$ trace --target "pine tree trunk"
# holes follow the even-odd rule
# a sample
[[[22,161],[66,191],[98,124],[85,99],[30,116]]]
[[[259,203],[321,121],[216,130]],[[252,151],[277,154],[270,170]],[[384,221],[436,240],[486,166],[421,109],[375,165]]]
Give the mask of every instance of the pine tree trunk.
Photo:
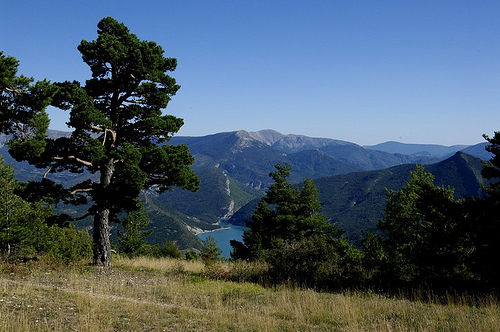
[[[109,209],[104,209],[103,211],[99,211],[94,217],[93,240],[94,265],[98,266],[109,267],[111,266],[111,261],[110,257],[111,249],[109,235],[110,235],[109,220]]]
[[[93,241],[94,265],[96,266],[111,267],[111,253],[110,236],[109,217],[110,211],[107,198],[103,197],[100,201],[95,203],[98,207],[97,212],[94,216]],[[101,174],[100,179],[101,189],[105,194],[107,188],[111,182],[112,176],[114,172],[114,160],[111,159],[101,166]]]

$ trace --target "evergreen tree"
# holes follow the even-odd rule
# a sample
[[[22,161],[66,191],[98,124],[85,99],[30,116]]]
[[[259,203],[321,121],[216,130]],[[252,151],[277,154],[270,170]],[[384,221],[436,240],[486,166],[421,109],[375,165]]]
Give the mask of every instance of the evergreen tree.
[[[44,211],[44,207],[36,204],[32,206],[18,195],[19,184],[15,178],[13,168],[9,165],[5,165],[0,157],[0,186],[2,189],[0,192],[0,250],[4,253],[7,258],[12,254],[21,250],[33,251],[41,246],[40,241],[37,241],[40,237],[44,220],[47,215]]]
[[[305,179],[299,188],[287,182],[291,170],[288,164],[284,165],[276,164],[276,171],[270,174],[274,182],[266,192],[265,196],[260,200],[252,216],[252,220],[245,223],[249,229],[244,231],[243,242],[231,241],[233,249],[232,258],[246,260],[263,260],[270,264],[270,278],[276,282],[289,282],[316,287],[331,287],[352,277],[348,271],[349,267],[355,272],[354,264],[359,257],[359,251],[341,237],[341,231],[327,222],[324,214],[320,213],[321,205],[318,199],[319,193],[313,181],[309,179]]]
[[[7,257],[11,254],[14,245],[18,244],[21,240],[22,236],[21,235],[22,229],[19,224],[21,220],[27,209],[25,202],[18,196],[15,193],[17,185],[12,167],[4,164],[2,159],[0,157],[0,186],[2,189],[0,192],[0,241],[1,251],[5,253]]]
[[[372,259],[378,260],[387,259],[386,272],[393,278],[404,281],[417,282],[464,280],[470,277],[470,272],[466,265],[467,256],[470,252],[471,246],[463,225],[462,201],[456,201],[453,196],[453,189],[440,187],[434,184],[434,176],[430,173],[425,173],[423,166],[417,166],[415,171],[411,173],[411,179],[407,182],[406,187],[398,191],[389,190],[385,214],[378,227],[388,236],[385,242],[385,254],[380,252],[380,247],[372,237],[364,243],[375,252],[369,253]]]
[[[205,262],[209,262],[208,263],[216,261],[220,259],[220,255],[222,254],[222,250],[217,246],[217,242],[213,236],[208,236],[204,242],[204,244],[200,252],[201,259]]]
[[[90,200],[92,204],[86,215],[94,218],[93,236],[95,265],[110,266],[109,221],[119,221],[117,215],[123,210],[129,212],[137,209],[136,199],[141,189],[150,189],[163,192],[175,186],[194,191],[199,188],[199,179],[190,167],[194,160],[185,145],[178,146],[162,144],[170,139],[183,125],[183,120],[171,115],[163,115],[162,111],[179,88],[174,79],[167,74],[176,68],[176,59],[164,57],[162,48],[154,42],[141,40],[129,31],[125,25],[107,16],[98,23],[97,39],[93,41],[82,41],[78,47],[84,61],[90,68],[92,76],[83,86],[77,82],[56,83],[44,90],[43,96],[50,92],[52,106],[71,112],[68,125],[74,129],[70,137],[50,139],[45,136],[48,123],[44,108],[45,104],[40,103],[31,107],[35,112],[27,119],[12,116],[18,125],[31,126],[31,131],[18,136],[10,144],[10,152],[18,161],[26,160],[31,164],[47,170],[42,181],[35,187],[46,193],[50,191],[68,203],[81,204]],[[78,173],[87,172],[98,175],[96,180],[92,177],[70,188],[62,188],[49,180],[50,174],[63,171]],[[33,91],[28,91],[35,101],[48,99],[37,98]]]
[[[319,213],[321,206],[318,199],[319,193],[313,181],[309,179],[304,179],[301,189],[287,182],[291,170],[290,165],[275,164],[276,171],[269,175],[274,181],[266,192],[265,196],[260,200],[252,216],[252,220],[246,223],[249,229],[244,231],[243,242],[232,241],[233,251],[233,258],[238,259],[253,260],[261,258],[265,251],[281,246],[286,242],[290,242],[317,235],[323,235],[331,239],[338,237],[341,233],[338,229],[327,223],[324,214]]]
[[[493,137],[490,137],[484,134],[484,138],[490,143],[486,147],[487,152],[492,152],[493,156],[488,163],[483,163],[483,167],[482,174],[484,178],[491,180],[497,180],[495,181],[491,181],[489,185],[485,188],[488,194],[492,196],[496,196],[499,201],[500,199],[500,181],[498,181],[500,178],[500,132],[495,132]]]
[[[73,228],[69,227],[62,228],[57,225],[48,224],[55,216],[51,207],[40,201],[36,202],[27,202],[18,194],[22,188],[21,183],[16,181],[12,167],[4,164],[0,157],[0,197],[0,253],[9,260],[19,257],[41,253],[49,253],[55,258],[63,260],[67,262],[84,257],[85,253],[86,238],[83,231],[77,231]],[[60,239],[59,234],[64,234],[69,237],[75,237],[71,240]]]
[[[22,76],[17,76],[19,62],[13,56],[7,56],[0,52],[0,133],[11,135],[14,139],[24,140],[23,148],[26,154],[39,155],[43,150],[45,146],[44,140],[49,123],[49,119],[45,109],[50,103],[52,94],[54,90],[51,84],[46,80],[34,82],[33,78]]]
[[[500,243],[498,239],[500,232],[500,132],[495,132],[493,138],[484,134],[484,138],[489,142],[485,149],[493,154],[489,162],[483,162],[482,176],[490,182],[483,188],[487,194],[483,199],[478,199],[467,201],[467,208],[469,223],[468,234],[470,234],[474,244],[474,249],[470,261],[470,266],[477,275],[481,282],[497,287],[500,285],[500,264],[498,264],[498,258],[500,255]]]
[[[150,248],[145,239],[154,230],[145,230],[143,229],[149,225],[150,220],[141,202],[138,200],[138,210],[128,213],[122,222],[123,231],[118,231],[118,242],[120,251],[126,255],[132,257],[146,254]]]

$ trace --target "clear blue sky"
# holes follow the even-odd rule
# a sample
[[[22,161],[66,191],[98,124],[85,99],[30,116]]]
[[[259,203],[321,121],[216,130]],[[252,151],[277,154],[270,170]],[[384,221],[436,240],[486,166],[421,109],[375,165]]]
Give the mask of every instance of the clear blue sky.
[[[108,15],[126,24],[140,39],[155,41],[163,47],[166,56],[178,58],[178,68],[172,75],[182,87],[166,110],[186,121],[178,135],[206,135],[224,131],[274,129],[281,132],[346,140],[360,144],[373,144],[393,140],[409,143],[472,144],[483,142],[481,135],[500,131],[500,1],[461,0],[339,1],[206,0],[110,1],[39,1],[3,1],[0,10],[0,50],[20,60],[20,73],[40,79],[46,78],[52,81],[75,80],[84,81],[90,77],[90,71],[82,61],[77,47],[81,40],[95,40],[97,22]],[[64,129],[65,113],[51,112],[53,129]]]

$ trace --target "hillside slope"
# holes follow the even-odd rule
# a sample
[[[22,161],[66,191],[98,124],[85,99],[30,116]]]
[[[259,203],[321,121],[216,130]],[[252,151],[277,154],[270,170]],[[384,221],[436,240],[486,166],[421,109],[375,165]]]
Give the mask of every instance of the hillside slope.
[[[367,232],[378,232],[377,227],[378,222],[383,216],[386,198],[386,189],[398,190],[404,187],[410,176],[410,172],[415,169],[415,165],[407,164],[380,170],[366,171],[326,177],[314,180],[320,193],[320,201],[322,205],[322,212],[332,224],[336,224],[345,231],[345,236],[358,245]],[[458,151],[455,155],[441,162],[425,166],[425,171],[435,174],[435,184],[455,188],[455,198],[472,197],[477,197],[482,195],[481,185],[484,181],[480,174],[482,166],[481,161],[482,160]],[[257,202],[255,199],[230,219],[230,223],[242,225],[245,220],[249,220]]]
[[[151,241],[160,243],[162,239],[179,239],[179,244],[197,243],[193,230],[210,230],[217,227],[218,219],[233,216],[233,222],[240,223],[251,214],[252,208],[245,205],[259,198],[272,181],[268,176],[276,163],[289,163],[293,171],[289,182],[298,183],[305,177],[316,179],[321,190],[324,209],[331,222],[339,223],[354,238],[360,238],[362,233],[374,228],[385,196],[382,184],[390,188],[390,183],[403,184],[415,163],[425,164],[440,161],[439,157],[431,155],[405,155],[367,149],[353,143],[325,138],[316,138],[299,135],[285,135],[272,130],[248,132],[242,130],[199,137],[174,137],[168,144],[186,144],[195,158],[193,167],[201,179],[201,188],[196,194],[178,189],[158,195],[148,192],[143,193],[152,221],[151,226],[156,229]],[[21,180],[40,180],[45,170],[37,169],[25,163],[17,163],[10,157],[4,144],[7,137],[0,135],[0,155],[4,157],[5,161],[14,165],[17,177]],[[66,172],[48,175],[55,181],[69,185],[80,181],[89,174],[73,174]],[[480,187],[472,177],[469,183],[452,180],[458,191],[474,195],[480,194]],[[449,161],[448,167],[454,171],[435,169],[437,179],[457,176],[463,169],[459,164]],[[465,148],[472,153],[484,155],[484,144]],[[55,138],[69,134],[64,132],[49,131],[49,136]],[[385,180],[387,172],[402,179],[398,182],[393,178]],[[349,183],[339,189],[333,183],[343,181]],[[57,207],[77,214],[75,209],[68,206]],[[476,169],[480,162],[469,159]],[[332,176],[342,176],[336,180],[327,180]],[[370,176],[374,184],[370,187]],[[321,184],[329,181],[333,184]],[[435,165],[428,165],[430,170]]]
[[[386,197],[386,189],[400,190],[410,178],[410,172],[415,169],[415,165],[401,165],[382,170],[357,173],[329,177],[316,180],[317,187],[320,192],[320,200],[323,207],[322,211],[332,223],[338,224],[340,228],[346,230],[346,236],[354,242],[359,243],[366,233],[377,231],[377,225],[384,212]],[[455,155],[441,162],[426,166],[424,170],[435,175],[435,181],[436,185],[448,186],[455,189],[455,198],[472,197],[482,196],[481,185],[484,181],[480,174],[482,165],[479,159],[458,151]]]

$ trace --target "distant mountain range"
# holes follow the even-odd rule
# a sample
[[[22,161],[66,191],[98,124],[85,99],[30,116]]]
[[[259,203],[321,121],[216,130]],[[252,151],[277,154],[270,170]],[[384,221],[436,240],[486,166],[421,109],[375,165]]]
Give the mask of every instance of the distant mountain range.
[[[365,171],[319,178],[315,182],[320,193],[320,200],[322,207],[322,211],[330,222],[337,225],[345,231],[345,236],[358,245],[367,232],[378,232],[377,225],[384,212],[387,189],[399,190],[404,187],[406,183],[410,178],[410,172],[415,170],[415,164],[406,164],[380,170]],[[442,186],[454,188],[455,198],[478,197],[483,196],[482,186],[485,182],[481,176],[482,160],[462,152],[457,152],[451,157],[440,162],[425,166],[425,171],[430,172],[435,175],[435,183]],[[251,216],[258,200],[254,200],[234,214],[228,222],[244,226],[245,220],[251,220]]]
[[[201,179],[201,189],[195,193],[179,190],[158,195],[148,192],[143,192],[143,199],[146,203],[152,221],[150,226],[156,230],[148,240],[157,243],[169,240],[177,241],[180,247],[200,247],[201,243],[196,236],[195,232],[217,228],[219,218],[231,218],[230,222],[240,224],[250,216],[256,201],[271,182],[269,175],[276,163],[289,163],[292,168],[291,182],[298,183],[305,177],[314,178],[320,192],[323,211],[331,222],[338,224],[355,243],[368,231],[373,231],[383,211],[385,199],[385,188],[397,189],[403,186],[416,163],[430,165],[425,168],[435,174],[437,183],[455,187],[457,195],[481,196],[480,185],[483,181],[480,175],[481,159],[486,160],[491,157],[484,149],[485,143],[472,146],[451,146],[408,144],[389,142],[367,147],[344,141],[325,138],[316,138],[299,135],[285,135],[272,130],[263,130],[258,132],[236,131],[198,137],[174,137],[168,144],[186,144],[195,158],[193,167]],[[18,178],[23,180],[40,178],[45,170],[35,170],[25,163],[14,163],[3,144],[5,137],[0,137],[0,154],[6,162],[14,164]],[[82,175],[64,173],[55,175],[56,180],[63,182],[78,181]],[[64,136],[69,133],[50,131],[52,137]]]
[[[196,160],[194,167],[198,169],[209,167],[216,167],[222,169],[231,177],[249,186],[259,189],[268,185],[270,180],[266,177],[276,162],[284,163],[288,162],[292,167],[292,181],[298,182],[304,177],[317,178],[330,175],[343,174],[357,171],[381,169],[404,164],[428,164],[440,161],[463,149],[470,149],[474,147],[462,146],[447,147],[436,145],[397,144],[400,149],[390,150],[391,143],[382,147],[384,151],[376,150],[374,146],[368,148],[349,142],[325,138],[315,138],[299,135],[285,135],[272,130],[264,130],[256,132],[236,131],[198,137],[174,137],[170,144],[187,144]],[[488,159],[484,150],[484,144],[479,144],[477,149],[468,152],[481,158]],[[400,152],[404,146],[410,146],[421,153],[404,154]]]
[[[367,149],[381,151],[396,154],[412,155],[423,156],[433,156],[442,157],[449,156],[453,154],[458,151],[460,151],[469,146],[464,145],[460,145],[446,146],[431,144],[409,144],[391,141],[383,143],[371,146],[363,146]]]

